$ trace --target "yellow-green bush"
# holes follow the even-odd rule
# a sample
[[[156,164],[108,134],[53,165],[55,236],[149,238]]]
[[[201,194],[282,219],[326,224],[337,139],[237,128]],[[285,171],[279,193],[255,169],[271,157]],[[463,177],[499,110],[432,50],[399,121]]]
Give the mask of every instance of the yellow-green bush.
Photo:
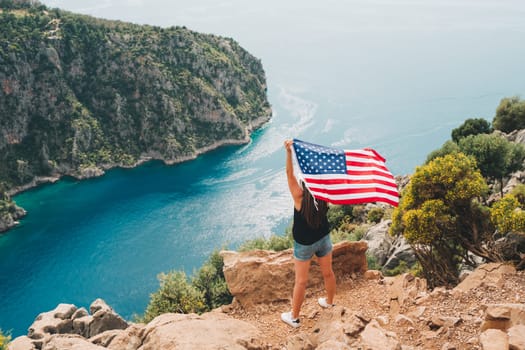
[[[7,346],[11,338],[9,335],[5,335],[1,329],[0,330],[0,350],[6,350],[7,348]]]
[[[522,233],[525,232],[525,211],[523,211],[517,197],[511,193],[506,195],[500,200],[494,203],[490,211],[491,220],[497,228],[500,233],[503,234],[513,231]]]
[[[392,214],[393,220],[390,232],[394,235],[403,234],[414,250],[424,276],[432,287],[439,285],[455,285],[459,280],[459,264],[463,261],[468,262],[469,251],[490,261],[498,261],[499,256],[493,248],[493,232],[486,207],[480,204],[488,191],[488,187],[478,168],[474,159],[462,153],[457,153],[435,158],[423,166],[417,168],[409,183],[403,192],[400,204]]]

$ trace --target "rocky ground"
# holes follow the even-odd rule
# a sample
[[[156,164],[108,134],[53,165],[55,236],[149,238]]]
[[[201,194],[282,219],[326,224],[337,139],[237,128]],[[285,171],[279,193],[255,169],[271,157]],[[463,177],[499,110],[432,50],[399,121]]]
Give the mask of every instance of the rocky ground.
[[[475,349],[490,350],[525,350],[525,273],[508,264],[482,264],[453,289],[437,288],[432,291],[428,289],[426,280],[407,274],[386,278],[378,271],[366,269],[366,242],[343,242],[334,245],[333,266],[338,280],[337,285],[336,306],[323,310],[317,303],[318,297],[323,296],[322,278],[315,260],[310,271],[310,285],[301,313],[301,327],[295,330],[280,320],[280,313],[289,311],[293,277],[293,263],[290,251],[223,252],[225,277],[235,301],[203,315],[167,313],[159,316],[147,324],[127,323],[102,300],[96,299],[88,310],[68,304],[59,304],[56,309],[40,314],[30,328],[28,334],[17,338],[8,346],[8,350],[64,350],[71,349],[94,350],[152,350],[235,349],[258,350],[422,350],[432,349],[443,350]]]
[[[403,349],[482,349],[479,339],[487,305],[494,304],[525,304],[525,271],[494,277],[483,276],[480,281],[472,282],[470,286],[448,290],[440,288],[428,293],[419,290],[415,296],[407,296],[399,305],[398,310],[392,307],[396,292],[393,287],[395,283],[394,278],[369,279],[359,278],[355,279],[347,278],[338,281],[338,287],[336,304],[343,307],[347,313],[355,314],[366,320],[378,319],[385,330],[394,333]],[[283,302],[249,308],[244,308],[235,304],[225,310],[230,316],[253,324],[262,332],[265,344],[270,344],[272,349],[308,348],[307,342],[298,341],[319,332],[320,322],[324,314],[332,311],[319,308],[317,298],[324,295],[322,289],[317,288],[309,291],[301,312],[301,328],[294,329],[280,321],[280,313],[289,310],[289,303]],[[410,287],[406,290],[410,294]]]

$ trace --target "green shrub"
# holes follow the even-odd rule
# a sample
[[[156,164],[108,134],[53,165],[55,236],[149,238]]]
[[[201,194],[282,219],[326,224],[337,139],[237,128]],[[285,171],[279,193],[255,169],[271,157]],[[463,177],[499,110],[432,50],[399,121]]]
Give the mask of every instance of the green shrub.
[[[500,130],[504,132],[508,133],[514,130],[517,130],[525,128],[525,101],[518,97],[514,96],[509,98],[503,98],[500,102],[499,106],[497,107],[496,114],[493,120],[494,129]]]
[[[459,267],[461,263],[470,252],[492,262],[500,261],[500,257],[494,248],[494,238],[487,210],[480,203],[487,191],[487,185],[478,168],[474,159],[459,153],[439,157],[424,166],[418,167],[404,191],[399,206],[394,210],[390,234],[395,235],[402,234],[414,250],[430,287],[445,285],[456,285],[459,281]],[[462,141],[471,137],[467,136]]]
[[[370,270],[378,270],[381,268],[377,261],[376,257],[367,253],[366,252],[366,256],[368,268]]]
[[[421,277],[422,275],[421,265],[417,262],[409,266],[406,261],[400,261],[399,265],[392,269],[388,270],[384,270],[382,271],[385,276],[396,276],[405,273],[409,273],[417,277]]]
[[[460,152],[460,149],[457,143],[451,140],[447,140],[442,146],[442,147],[429,153],[425,162],[425,165],[429,163],[433,160],[439,157],[443,157],[449,154],[456,154]]]
[[[147,323],[159,315],[165,313],[201,313],[205,311],[206,307],[204,293],[189,283],[184,272],[180,271],[171,271],[173,272],[159,274],[158,278],[160,282],[160,289],[150,295],[150,301],[145,311],[144,316],[137,318],[139,322]]]
[[[367,220],[370,222],[374,223],[378,223],[383,219],[385,212],[381,207],[374,207],[368,212],[367,216]]]
[[[525,184],[519,184],[513,188],[511,192],[512,195],[514,195],[522,207],[525,206]]]
[[[222,305],[230,304],[233,298],[228,288],[223,272],[224,262],[218,251],[216,249],[210,256],[208,260],[200,269],[192,280],[192,285],[203,293],[207,311],[214,309]]]
[[[404,261],[400,261],[399,265],[392,269],[387,269],[383,270],[383,274],[386,276],[395,276],[409,271],[409,268],[406,262]]]
[[[358,241],[362,239],[368,230],[369,228],[369,226],[365,224],[364,224],[357,227],[351,232],[350,239],[352,241]]]
[[[330,232],[332,244],[333,243],[336,243],[344,241],[350,241],[351,239],[351,231],[347,231],[339,229],[334,229]]]
[[[457,143],[462,138],[471,135],[485,134],[489,134],[493,132],[490,122],[482,118],[468,118],[463,124],[457,128],[452,130],[451,137],[453,141]]]
[[[211,254],[209,258],[197,272],[193,276],[190,283],[187,278],[185,273],[181,271],[175,271],[159,274],[160,287],[159,290],[151,294],[149,303],[143,316],[135,315],[136,321],[147,323],[160,314],[172,312],[177,313],[200,313],[212,310],[222,305],[229,304],[233,299],[225,280],[223,272],[224,262],[217,249]]]

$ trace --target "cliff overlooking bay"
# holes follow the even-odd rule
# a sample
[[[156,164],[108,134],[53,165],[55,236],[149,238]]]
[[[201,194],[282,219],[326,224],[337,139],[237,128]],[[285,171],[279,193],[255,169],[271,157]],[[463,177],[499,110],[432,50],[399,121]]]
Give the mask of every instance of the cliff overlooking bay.
[[[265,74],[261,62],[232,39],[193,32],[183,27],[165,28],[98,19],[47,7],[34,2],[3,0],[0,4],[0,141],[0,184],[8,195],[41,182],[67,175],[81,178],[101,175],[105,169],[117,166],[128,167],[149,159],[160,159],[170,164],[194,158],[199,154],[225,144],[248,143],[250,133],[271,118],[271,108],[267,99]]]

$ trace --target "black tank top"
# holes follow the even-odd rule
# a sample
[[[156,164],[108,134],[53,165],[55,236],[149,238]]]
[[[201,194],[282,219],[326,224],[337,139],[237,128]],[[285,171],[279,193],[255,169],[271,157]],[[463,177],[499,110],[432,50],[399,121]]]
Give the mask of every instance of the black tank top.
[[[294,208],[294,218],[292,231],[293,235],[293,239],[298,243],[304,245],[310,245],[316,242],[327,235],[329,232],[329,226],[326,214],[323,218],[320,227],[316,229],[311,227],[307,224],[306,220],[302,214]]]

